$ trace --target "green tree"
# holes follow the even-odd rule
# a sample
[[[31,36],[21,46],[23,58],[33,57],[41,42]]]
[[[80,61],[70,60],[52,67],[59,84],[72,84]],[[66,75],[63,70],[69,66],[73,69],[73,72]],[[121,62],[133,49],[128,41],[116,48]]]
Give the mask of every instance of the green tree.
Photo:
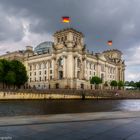
[[[137,88],[140,90],[140,81],[135,83]]]
[[[99,84],[103,83],[102,82],[102,79],[100,77],[96,76],[95,76],[91,78],[90,81],[91,84],[95,84],[95,89],[98,89]]]
[[[9,85],[14,85],[16,81],[16,75],[13,71],[9,71],[5,77],[5,81],[8,86],[9,87],[11,86]]]
[[[0,61],[0,83],[4,82],[3,81],[3,75],[4,69],[2,61]]]
[[[125,81],[125,86],[129,86],[130,82],[129,81]]]
[[[11,63],[11,67],[12,71],[14,71],[16,75],[16,79],[15,84],[18,88],[22,87],[20,86],[23,85],[27,82],[28,78],[26,68],[25,67],[20,61],[16,60],[12,60]]]
[[[5,78],[7,74],[10,69],[10,62],[4,59],[1,59],[0,62],[0,81],[3,85],[3,87],[4,89],[6,84],[5,83]]]
[[[136,87],[136,85],[134,81],[130,81],[129,84],[129,86]]]
[[[112,80],[110,84],[111,87],[114,87],[114,90],[116,88],[118,84],[116,80]]]
[[[119,81],[118,83],[118,87],[120,90],[123,86],[124,88],[124,82],[123,81]]]
[[[0,62],[0,83],[4,84],[3,85],[3,88],[7,87],[7,85],[9,86],[14,84],[15,85],[19,88],[20,88],[20,86],[25,84],[25,81],[26,83],[28,79],[26,69],[24,65],[19,61],[15,60],[10,61],[3,59],[1,59]]]

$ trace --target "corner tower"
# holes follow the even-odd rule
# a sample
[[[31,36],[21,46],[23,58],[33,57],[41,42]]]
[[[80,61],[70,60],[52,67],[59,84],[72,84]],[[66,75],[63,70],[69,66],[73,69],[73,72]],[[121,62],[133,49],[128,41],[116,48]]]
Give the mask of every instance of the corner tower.
[[[54,35],[54,45],[56,50],[65,49],[63,48],[73,50],[75,49],[82,50],[84,45],[84,35],[80,32],[72,28],[68,28],[66,29],[65,29],[58,31],[55,33],[54,33],[53,37]]]

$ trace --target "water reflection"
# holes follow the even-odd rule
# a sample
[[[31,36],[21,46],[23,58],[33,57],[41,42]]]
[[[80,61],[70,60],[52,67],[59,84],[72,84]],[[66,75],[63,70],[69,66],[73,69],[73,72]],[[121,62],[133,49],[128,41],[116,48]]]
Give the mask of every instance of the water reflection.
[[[26,115],[37,115],[54,114],[71,113],[90,112],[97,112],[116,111],[140,111],[140,100],[83,100],[85,101],[81,100],[11,100],[7,101],[0,101],[0,116],[7,116]]]
[[[116,108],[118,109],[116,110],[129,111],[140,111],[140,100],[124,100],[122,101],[118,101],[120,102]]]

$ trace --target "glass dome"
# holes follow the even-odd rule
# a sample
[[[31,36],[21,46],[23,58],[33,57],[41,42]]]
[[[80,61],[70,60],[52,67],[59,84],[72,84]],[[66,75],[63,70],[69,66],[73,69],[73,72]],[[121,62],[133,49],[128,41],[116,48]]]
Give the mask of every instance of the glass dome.
[[[43,42],[36,46],[34,50],[35,53],[40,54],[47,53],[51,52],[52,48],[53,42],[49,41],[45,41],[47,42]]]

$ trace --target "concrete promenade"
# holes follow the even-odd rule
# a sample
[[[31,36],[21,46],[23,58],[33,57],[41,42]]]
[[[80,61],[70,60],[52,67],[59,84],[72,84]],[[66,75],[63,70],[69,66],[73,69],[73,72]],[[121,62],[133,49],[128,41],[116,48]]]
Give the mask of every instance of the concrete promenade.
[[[0,117],[0,140],[12,140],[16,139],[23,140],[140,140],[140,112],[102,112],[100,113],[83,113],[71,114],[51,115],[29,116],[4,117]]]

